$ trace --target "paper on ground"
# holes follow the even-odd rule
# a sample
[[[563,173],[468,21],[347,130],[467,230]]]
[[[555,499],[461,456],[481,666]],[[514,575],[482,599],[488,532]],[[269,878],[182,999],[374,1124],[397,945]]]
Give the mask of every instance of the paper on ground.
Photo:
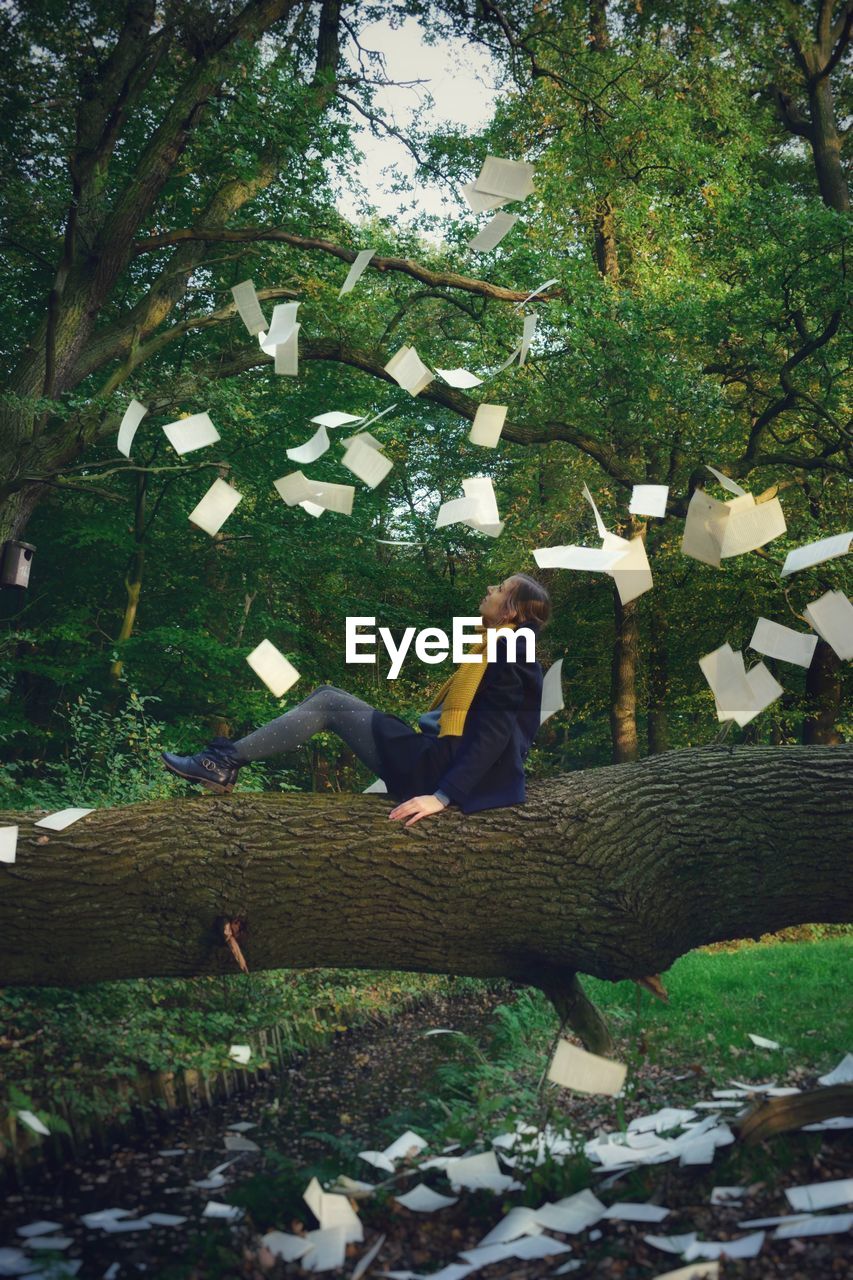
[[[526,1259],[540,1259],[559,1255],[571,1251],[571,1246],[543,1234],[535,1236],[525,1236],[510,1242],[494,1244],[460,1252],[461,1257],[479,1269],[511,1258]]]
[[[243,1215],[244,1211],[242,1208],[215,1201],[208,1201],[202,1213],[202,1217],[221,1219],[229,1221],[238,1221]]]
[[[793,1210],[811,1212],[853,1203],[853,1178],[847,1178],[785,1189],[785,1194]]]
[[[562,667],[563,659],[561,658],[551,664],[544,677],[542,688],[540,715],[540,727],[553,715],[565,707],[562,690]]]
[[[771,657],[807,668],[810,666],[818,638],[807,633],[801,633],[763,617],[759,617],[749,644],[751,649]]]
[[[705,1259],[716,1260],[723,1256],[733,1259],[756,1257],[762,1248],[765,1236],[765,1231],[759,1231],[735,1240],[718,1242],[702,1241],[695,1241],[684,1252],[685,1260]]]
[[[659,1273],[653,1280],[719,1280],[719,1262],[712,1262],[692,1263],[664,1273]]]
[[[827,1074],[818,1078],[818,1083],[824,1086],[829,1086],[853,1083],[853,1053],[848,1052],[835,1069]]]
[[[311,422],[327,429],[334,429],[349,424],[363,421],[362,417],[358,415],[353,415],[339,411],[330,411],[311,418]]]
[[[237,490],[220,478],[217,478],[194,509],[187,519],[212,536],[216,534],[242,499],[242,495]]]
[[[500,405],[480,404],[477,409],[468,437],[471,442],[486,447],[496,447],[501,435],[509,407]]]
[[[478,1248],[497,1243],[504,1243],[518,1238],[523,1235],[532,1235],[541,1234],[543,1227],[537,1222],[536,1211],[527,1207],[517,1206],[512,1208],[478,1244]]]
[[[788,553],[781,571],[783,577],[843,555],[847,553],[853,540],[853,530],[823,539],[795,549]]]
[[[261,1237],[261,1245],[276,1257],[288,1261],[293,1261],[302,1257],[311,1249],[312,1245],[305,1237],[279,1231],[271,1231]]]
[[[662,1221],[672,1211],[668,1208],[647,1203],[617,1202],[609,1207],[602,1216],[602,1220],[616,1219],[625,1221],[654,1222]]]
[[[299,678],[299,674],[289,661],[281,654],[269,640],[265,639],[247,656],[246,661],[276,697],[280,698]]]
[[[311,1250],[302,1257],[301,1264],[305,1271],[315,1272],[338,1269],[344,1266],[346,1251],[346,1232],[340,1227],[331,1227],[306,1233],[306,1239],[311,1245]]]
[[[358,1261],[351,1274],[351,1280],[360,1280],[376,1257],[385,1242],[386,1234],[381,1233],[370,1249],[366,1251]]]
[[[117,440],[117,448],[120,453],[129,458],[132,445],[137,429],[142,419],[148,412],[148,408],[136,400],[132,399],[124,414],[119,428]]]
[[[19,826],[7,826],[0,828],[0,863],[13,864],[16,858],[16,849]]]
[[[384,371],[397,382],[400,387],[414,397],[421,393],[433,379],[432,371],[422,362],[414,346],[402,346],[384,367]]]
[[[622,1087],[627,1073],[627,1065],[592,1054],[561,1038],[548,1071],[548,1078],[561,1086],[584,1093],[617,1094]]]
[[[449,369],[444,369],[436,367],[435,372],[450,386],[461,389],[469,389],[481,385],[483,379],[463,368]]]
[[[696,1241],[696,1232],[670,1236],[647,1235],[643,1237],[645,1243],[664,1252],[682,1254]]]
[[[321,1229],[340,1228],[344,1231],[345,1243],[363,1241],[363,1227],[360,1219],[353,1209],[347,1196],[325,1192],[316,1177],[311,1179],[303,1197],[318,1221]]]
[[[183,1225],[187,1220],[186,1216],[156,1212],[146,1214],[146,1218],[150,1225],[155,1226],[176,1226]]]
[[[533,179],[534,166],[527,162],[508,159],[487,155],[474,185],[477,192],[502,197],[507,200],[516,201],[524,199],[534,191]]]
[[[350,442],[342,458],[342,464],[371,488],[375,488],[388,474],[393,466],[392,460],[386,457],[375,445],[363,440],[359,437],[355,437]]]
[[[835,652],[843,660],[853,658],[853,603],[840,591],[828,591],[821,597],[804,608],[804,615],[812,628]]]
[[[669,488],[665,485],[638,484],[633,486],[628,511],[632,514],[661,518],[665,517]]]
[[[330,443],[326,428],[321,425],[310,439],[303,444],[286,450],[286,455],[289,460],[302,464],[309,464],[315,461],[329,449]]]
[[[382,1153],[387,1160],[392,1161],[411,1155],[422,1150],[428,1145],[425,1139],[411,1130],[407,1130],[398,1138],[384,1149]]]
[[[238,311],[250,335],[254,335],[267,329],[267,323],[259,302],[253,281],[249,279],[232,287],[231,291]]]
[[[49,1234],[56,1231],[61,1231],[62,1227],[61,1224],[47,1220],[39,1220],[25,1226],[17,1228],[16,1234],[24,1238],[30,1238],[41,1235]]]
[[[69,1237],[65,1237],[61,1236],[36,1236],[28,1241],[29,1247],[33,1249],[42,1249],[59,1251],[63,1251],[68,1248],[74,1243],[73,1238]]]
[[[498,1193],[508,1190],[515,1185],[514,1180],[501,1172],[494,1152],[490,1151],[478,1155],[448,1160],[445,1170],[447,1178],[454,1187],[459,1186],[474,1190],[479,1189],[488,1189]]]
[[[781,1047],[779,1043],[774,1040],[763,1037],[752,1033],[748,1033],[749,1038],[755,1046],[772,1050],[776,1050]]]
[[[35,822],[34,825],[41,828],[58,831],[62,830],[95,810],[91,808],[67,808],[49,815]]]
[[[210,445],[218,441],[220,437],[208,414],[204,412],[177,420],[164,426],[163,431],[172,446],[178,454],[182,455]]]
[[[728,1204],[740,1201],[746,1193],[746,1187],[740,1186],[715,1186],[712,1190],[710,1198],[710,1204],[715,1205]]]
[[[420,1183],[407,1193],[395,1197],[398,1203],[412,1211],[428,1213],[456,1204],[459,1197],[448,1197],[435,1192],[424,1184]]]
[[[376,252],[375,248],[359,251],[349,270],[343,285],[339,292],[339,298],[352,291]]]
[[[241,1065],[245,1065],[250,1061],[251,1055],[251,1046],[243,1044],[232,1044],[229,1049],[229,1057]]]
[[[846,1233],[853,1228],[853,1213],[820,1215],[806,1218],[779,1225],[774,1233],[774,1239],[788,1239],[840,1233]]]
[[[535,1210],[536,1221],[547,1230],[554,1230],[566,1234],[578,1234],[599,1222],[605,1214],[605,1207],[592,1191],[587,1189],[553,1203],[546,1203]]]
[[[469,249],[476,252],[488,252],[494,249],[513,228],[518,219],[516,215],[499,212],[495,212],[489,222],[469,241]]]
[[[537,565],[541,568],[561,568],[594,572],[606,572],[614,566],[624,554],[625,551],[567,545],[536,549],[532,553]]]

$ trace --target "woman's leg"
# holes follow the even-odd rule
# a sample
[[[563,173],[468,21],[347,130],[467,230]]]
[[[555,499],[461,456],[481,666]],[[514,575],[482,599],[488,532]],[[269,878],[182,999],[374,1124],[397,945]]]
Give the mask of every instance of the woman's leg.
[[[321,686],[291,710],[231,744],[241,764],[276,756],[298,748],[318,732],[329,731],[336,733],[375,774],[380,775],[382,764],[372,729],[374,707],[335,686]]]

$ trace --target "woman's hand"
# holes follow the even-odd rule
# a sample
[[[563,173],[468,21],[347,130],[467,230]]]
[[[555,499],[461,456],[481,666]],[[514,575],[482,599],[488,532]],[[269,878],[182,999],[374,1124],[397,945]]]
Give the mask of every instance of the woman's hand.
[[[424,817],[443,811],[446,806],[433,794],[415,797],[399,805],[390,812],[388,820],[397,820],[408,819],[404,826],[409,827]]]

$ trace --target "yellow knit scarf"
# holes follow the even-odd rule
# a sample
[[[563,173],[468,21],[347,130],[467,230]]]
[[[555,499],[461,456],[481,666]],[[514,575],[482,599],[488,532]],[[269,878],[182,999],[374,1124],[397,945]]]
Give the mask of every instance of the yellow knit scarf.
[[[486,654],[487,648],[487,628],[479,627],[482,637],[479,643],[470,648],[469,653],[479,655],[479,661],[460,664],[441,688],[428,709],[433,710],[441,706],[439,736],[462,735],[468,712],[487,668]],[[514,624],[502,624],[506,629],[515,630]]]

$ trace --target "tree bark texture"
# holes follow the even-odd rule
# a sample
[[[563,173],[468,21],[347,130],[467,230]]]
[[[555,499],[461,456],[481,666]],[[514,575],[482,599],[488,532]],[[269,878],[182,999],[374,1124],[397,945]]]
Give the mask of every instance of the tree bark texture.
[[[71,985],[108,979],[237,972],[223,939],[224,921],[240,921],[239,942],[251,970],[324,966],[504,977],[540,987],[569,1012],[584,1001],[574,978],[578,972],[618,981],[663,972],[680,955],[702,944],[772,931],[798,923],[849,921],[853,915],[853,860],[848,856],[853,797],[853,746],[832,747],[708,747],[659,755],[638,763],[571,773],[531,786],[527,805],[464,816],[454,809],[407,829],[388,821],[389,803],[379,796],[235,793],[98,811],[59,833],[34,827],[35,814],[0,813],[0,824],[20,824],[17,861],[0,865],[0,981],[7,985]]]
[[[637,760],[639,752],[636,682],[640,648],[639,622],[636,599],[623,606],[614,586],[613,590],[615,631],[611,665],[611,693],[610,720],[613,764],[618,764]]]

